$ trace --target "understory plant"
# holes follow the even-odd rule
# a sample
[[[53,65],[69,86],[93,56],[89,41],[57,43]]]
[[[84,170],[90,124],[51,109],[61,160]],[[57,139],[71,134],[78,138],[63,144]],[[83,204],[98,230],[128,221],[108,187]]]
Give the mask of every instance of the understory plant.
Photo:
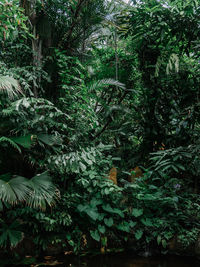
[[[172,249],[180,251],[194,246],[199,237],[200,204],[199,199],[199,118],[199,84],[200,80],[199,55],[199,8],[200,4],[199,0],[189,1],[172,0],[160,1],[149,0],[135,1],[110,1],[102,0],[8,1],[2,0],[0,4],[0,246],[3,252],[27,254],[27,249],[36,254],[46,251],[85,253],[95,248],[102,253],[118,248],[149,252],[154,249],[164,253]]]

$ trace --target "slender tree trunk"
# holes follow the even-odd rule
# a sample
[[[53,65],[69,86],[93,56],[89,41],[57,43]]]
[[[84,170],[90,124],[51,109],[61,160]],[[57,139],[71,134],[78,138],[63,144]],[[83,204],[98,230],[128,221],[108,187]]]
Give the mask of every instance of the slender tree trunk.
[[[32,41],[33,59],[33,65],[36,69],[35,70],[35,77],[36,75],[36,70],[40,68],[41,68],[42,62],[42,40],[37,37],[36,32],[36,25],[34,25],[34,29],[33,31],[34,35],[34,39]],[[33,89],[34,97],[38,98],[38,89],[39,85],[41,82],[41,75],[39,75],[39,77],[34,79],[33,84]]]
[[[117,44],[117,37],[116,28],[115,30],[114,40],[115,42],[115,79],[118,80],[119,79],[118,74],[118,60],[119,62],[118,57],[117,47],[118,49]]]
[[[33,28],[33,33],[34,39],[33,37],[32,43],[33,59],[33,66],[35,66],[36,68],[37,64],[37,60],[38,56],[37,51],[37,44],[38,40],[37,42],[36,31],[36,25],[34,25]],[[38,98],[36,97],[38,97],[37,82],[35,78],[34,77],[33,84],[33,89],[34,97]]]
[[[42,41],[37,34],[37,29],[36,31],[37,26],[37,22],[36,5],[36,0],[21,0],[20,2],[21,8],[22,6],[25,10],[25,14],[29,17],[29,19],[32,24],[32,32],[33,36],[32,43],[33,63],[34,69],[34,75],[35,77],[33,81],[33,91],[34,97],[38,98],[38,87],[41,82],[41,76],[37,78],[36,77],[36,69],[41,67],[42,57]]]

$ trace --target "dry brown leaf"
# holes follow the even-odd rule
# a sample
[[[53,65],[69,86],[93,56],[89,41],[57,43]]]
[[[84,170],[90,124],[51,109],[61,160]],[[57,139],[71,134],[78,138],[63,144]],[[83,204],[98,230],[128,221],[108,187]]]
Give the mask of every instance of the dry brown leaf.
[[[109,173],[109,177],[108,177],[112,182],[113,180],[113,183],[117,185],[117,170],[114,166],[113,169],[112,167]]]

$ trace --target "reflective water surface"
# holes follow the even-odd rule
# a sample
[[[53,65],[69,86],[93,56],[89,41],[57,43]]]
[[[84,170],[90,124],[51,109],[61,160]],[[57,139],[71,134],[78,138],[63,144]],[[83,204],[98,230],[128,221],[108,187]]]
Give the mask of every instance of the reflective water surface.
[[[183,257],[167,255],[168,256],[149,257],[151,258],[138,257],[130,253],[128,254],[107,255],[88,257],[73,257],[69,256],[65,257],[61,256],[60,257],[46,256],[37,262],[30,257],[27,257],[23,262],[16,264],[11,264],[0,262],[0,266],[21,266],[19,267],[26,266],[34,267],[45,266],[52,266],[75,267],[200,267],[200,262],[198,259],[189,257]]]
[[[114,255],[90,257],[86,257],[84,258],[80,257],[59,259],[48,257],[46,257],[46,262],[31,265],[32,267],[43,266],[54,266],[77,267],[200,267],[200,261],[194,258],[173,256],[155,257],[147,258],[131,256],[130,254],[120,254],[118,255]]]

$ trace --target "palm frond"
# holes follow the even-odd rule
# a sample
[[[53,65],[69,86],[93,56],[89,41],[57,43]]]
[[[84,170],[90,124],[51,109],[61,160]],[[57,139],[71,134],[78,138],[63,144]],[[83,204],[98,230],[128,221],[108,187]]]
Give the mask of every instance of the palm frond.
[[[49,173],[45,172],[41,174],[33,177],[29,182],[29,185],[32,191],[30,196],[28,200],[28,205],[34,208],[38,208],[38,207],[43,210],[47,209],[46,208],[46,204],[48,204],[50,206],[54,205],[56,201],[57,196],[56,193],[56,188],[54,184],[52,183],[51,178],[48,174]]]
[[[29,180],[23,177],[18,176],[11,179],[9,179],[9,176],[5,175],[0,176],[0,203],[8,203],[12,205],[18,204],[18,203],[22,202],[34,208],[39,208],[45,210],[47,205],[51,206],[54,205],[57,199],[56,188],[47,172],[41,174],[36,176]]]
[[[19,202],[27,201],[28,198],[30,194],[30,190],[28,186],[28,181],[26,178],[18,176],[18,177],[10,179],[9,181],[1,180],[0,181],[0,186],[1,190],[0,191],[0,199],[3,203],[5,202],[13,205],[18,203]]]
[[[113,79],[105,79],[101,80],[95,81],[90,84],[88,89],[90,90],[88,91],[95,91],[100,89],[103,88],[110,86],[115,86],[125,90],[125,86],[122,82],[121,84],[120,82]]]
[[[21,153],[21,149],[20,148],[14,141],[7,137],[2,136],[1,138],[0,136],[0,146],[1,144],[1,143],[5,143],[5,142],[9,144],[11,146],[17,150]]]
[[[0,247],[4,247],[5,248],[8,246],[10,246],[10,248],[14,248],[15,247],[22,241],[24,237],[24,233],[22,232],[20,228],[21,228],[19,222],[17,221],[12,222],[14,223],[8,224],[4,223],[1,225],[0,232]]]
[[[12,99],[16,96],[23,93],[22,92],[22,91],[20,86],[17,80],[12,77],[6,76],[1,76],[0,74],[0,92],[3,92],[7,94],[10,99]]]

